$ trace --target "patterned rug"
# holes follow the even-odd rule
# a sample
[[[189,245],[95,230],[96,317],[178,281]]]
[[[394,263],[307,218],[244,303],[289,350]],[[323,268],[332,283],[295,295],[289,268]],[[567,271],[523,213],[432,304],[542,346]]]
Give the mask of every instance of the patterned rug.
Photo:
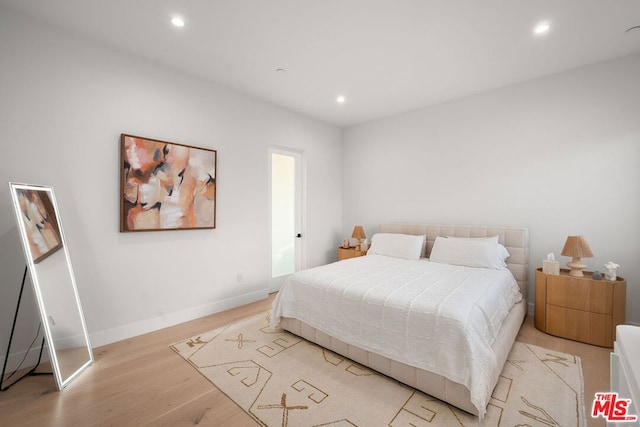
[[[482,423],[475,417],[287,332],[269,327],[268,312],[188,339],[170,346],[261,425],[270,427],[327,426],[484,426],[586,426],[581,361],[578,357],[519,342],[515,343],[490,401],[485,418]]]

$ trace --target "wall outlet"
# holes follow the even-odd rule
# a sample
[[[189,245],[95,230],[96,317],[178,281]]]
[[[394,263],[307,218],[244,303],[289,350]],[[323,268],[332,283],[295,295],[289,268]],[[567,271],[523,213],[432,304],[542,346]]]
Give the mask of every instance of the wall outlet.
[[[236,279],[237,283],[241,283],[243,281],[243,277],[242,273],[237,273],[237,277]]]

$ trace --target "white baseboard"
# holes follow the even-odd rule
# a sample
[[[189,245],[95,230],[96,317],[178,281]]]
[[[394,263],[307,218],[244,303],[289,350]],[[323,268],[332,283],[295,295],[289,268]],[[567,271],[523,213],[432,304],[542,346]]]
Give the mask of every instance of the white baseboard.
[[[5,377],[6,382],[3,382],[3,388],[13,382],[16,378],[7,378],[7,375],[20,367],[20,369],[35,366],[38,360],[40,349],[41,337],[38,341],[37,347],[32,348],[27,353],[27,349],[11,353],[8,358],[9,359],[7,363]],[[41,363],[48,362],[49,360],[49,351],[45,344],[42,354]],[[0,366],[4,366],[5,355],[0,357]],[[24,363],[22,361],[24,357]]]
[[[535,304],[531,302],[529,302],[528,305],[528,310],[527,314],[530,316],[533,316],[535,312]]]
[[[249,293],[172,313],[154,318],[91,333],[89,338],[92,347],[94,348],[178,324],[261,300],[268,298],[268,288]],[[21,367],[31,367],[37,363],[40,349],[40,340],[36,347],[32,348],[24,358],[27,350],[12,352],[8,358],[6,372],[10,373],[18,367],[23,358],[25,359]],[[83,341],[82,337],[67,337],[56,341],[57,348],[73,347],[78,340]],[[45,348],[42,355],[42,363],[49,360],[49,348]],[[4,365],[4,354],[0,358],[0,366]],[[8,380],[6,384],[10,384],[12,380]]]
[[[94,348],[140,335],[216,313],[268,298],[268,289],[263,289],[253,292],[195,307],[157,317],[136,322],[118,327],[90,333],[90,344]]]

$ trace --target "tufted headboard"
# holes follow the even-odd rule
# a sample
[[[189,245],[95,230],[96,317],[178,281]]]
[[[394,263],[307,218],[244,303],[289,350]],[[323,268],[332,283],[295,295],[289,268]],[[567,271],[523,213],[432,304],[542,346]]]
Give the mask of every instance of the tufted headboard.
[[[527,297],[527,284],[529,257],[529,246],[528,229],[520,227],[495,227],[473,226],[445,225],[411,224],[401,224],[394,223],[380,225],[379,231],[386,233],[396,233],[414,235],[426,235],[426,245],[421,256],[428,257],[437,236],[478,237],[499,236],[499,243],[506,247],[510,255],[506,262],[508,268],[512,273],[519,285],[523,296]]]

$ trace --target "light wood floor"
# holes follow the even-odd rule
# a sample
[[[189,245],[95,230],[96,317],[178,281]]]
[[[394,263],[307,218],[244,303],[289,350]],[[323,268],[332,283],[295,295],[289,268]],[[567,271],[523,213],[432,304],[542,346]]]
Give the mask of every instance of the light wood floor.
[[[179,356],[170,349],[169,345],[189,337],[268,310],[274,295],[269,299],[94,349],[95,363],[61,392],[57,392],[53,378],[49,376],[28,377],[0,395],[0,426],[140,426],[144,425],[173,426],[257,426],[255,422]],[[589,427],[606,425],[602,419],[594,420],[589,416],[594,392],[609,390],[609,349],[597,347],[550,336],[534,329],[532,317],[527,317],[517,340],[551,349],[580,356],[583,364],[587,418]]]

